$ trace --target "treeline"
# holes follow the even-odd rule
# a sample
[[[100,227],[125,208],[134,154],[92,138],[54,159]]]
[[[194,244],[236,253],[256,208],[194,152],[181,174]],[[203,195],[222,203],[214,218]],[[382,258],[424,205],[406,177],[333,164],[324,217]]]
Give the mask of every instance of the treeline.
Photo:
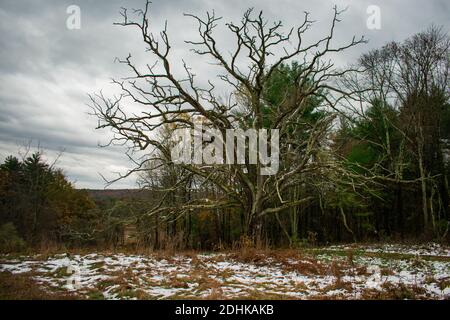
[[[46,161],[41,150],[21,159],[14,156],[8,156],[0,166],[0,252],[10,252],[31,249],[46,249],[94,246],[95,247],[113,247],[124,244],[124,231],[126,226],[135,223],[135,217],[131,210],[134,200],[147,198],[136,190],[125,190],[118,196],[117,192],[105,190],[99,191],[82,190],[76,189],[68,180],[62,170]]]
[[[394,42],[363,55],[354,66],[356,71],[343,74],[339,84],[354,94],[339,105],[338,111],[322,108],[322,101],[328,98],[326,91],[303,102],[301,115],[296,120],[301,128],[296,134],[297,143],[307,141],[315,133],[312,128],[321,127],[323,120],[336,115],[338,119],[331,125],[320,128],[328,133],[317,137],[314,151],[306,158],[311,167],[300,175],[301,182],[276,193],[275,197],[264,202],[264,208],[278,206],[281,198],[285,203],[302,202],[258,217],[249,228],[247,207],[220,207],[221,203],[232,203],[220,184],[203,176],[199,177],[160,159],[146,163],[148,170],[141,174],[141,184],[156,194],[147,214],[138,219],[141,232],[147,232],[146,241],[153,247],[173,246],[198,248],[231,247],[240,244],[243,237],[261,245],[292,246],[308,243],[330,243],[344,241],[433,240],[448,241],[450,220],[449,193],[450,133],[449,72],[450,42],[448,36],[435,26],[400,43]],[[305,87],[298,87],[297,80],[303,72],[303,66],[295,62],[291,64],[280,64],[266,82],[263,94],[264,108],[264,126],[270,128],[273,120],[273,106],[282,107],[285,101],[295,100]],[[168,141],[174,126],[168,126],[161,130],[162,141]],[[306,144],[295,152],[306,153],[310,146]],[[237,184],[238,193],[246,194],[246,188]],[[282,155],[281,166],[290,163]],[[210,173],[216,179],[224,179],[217,174]],[[210,203],[220,203],[213,210]],[[266,188],[275,188],[276,181]],[[252,166],[248,166],[250,179]]]
[[[355,241],[425,240],[449,241],[450,220],[449,193],[450,145],[450,117],[449,88],[450,40],[439,28],[433,27],[400,43],[394,42],[363,55],[350,71],[337,73],[340,90],[351,91],[330,108],[323,104],[333,98],[327,86],[305,76],[305,66],[298,63],[280,63],[262,83],[260,102],[258,106],[261,127],[269,128],[279,127],[280,116],[292,118],[280,128],[280,169],[278,175],[260,180],[256,166],[249,164],[239,167],[181,166],[173,163],[164,151],[170,149],[173,130],[181,123],[190,123],[184,110],[174,117],[172,109],[168,109],[167,122],[157,126],[159,151],[151,155],[138,168],[141,193],[117,196],[74,189],[61,171],[43,162],[40,152],[21,160],[9,156],[0,167],[0,239],[5,247],[35,246],[49,241],[69,246],[131,246],[155,249],[212,249],[235,248],[245,245],[281,247]],[[237,87],[238,111],[229,111],[241,128],[246,129],[256,122],[255,113],[251,113],[254,94]],[[116,128],[127,123],[128,119],[117,119],[117,110],[99,108],[102,119]],[[121,129],[120,133],[137,130],[146,118],[133,117],[129,126]],[[136,136],[123,136],[141,147],[147,141],[140,131]],[[312,86],[315,92],[308,96]]]
[[[95,205],[86,193],[75,189],[67,180],[62,171],[46,163],[42,158],[42,154],[37,152],[20,161],[17,157],[8,156],[0,166],[0,238],[2,250],[10,250],[14,248],[21,248],[27,245],[38,245],[42,243],[59,242],[73,240],[74,235],[72,229],[82,225],[88,216],[90,211]],[[82,228],[77,228],[80,233]]]

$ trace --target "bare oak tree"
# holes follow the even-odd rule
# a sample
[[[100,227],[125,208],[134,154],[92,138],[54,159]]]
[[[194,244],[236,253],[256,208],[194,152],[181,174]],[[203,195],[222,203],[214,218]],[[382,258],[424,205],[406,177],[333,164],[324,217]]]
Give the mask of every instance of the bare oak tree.
[[[338,69],[329,58],[329,54],[340,52],[365,42],[364,38],[353,38],[346,44],[336,47],[332,41],[342,12],[335,7],[328,34],[312,43],[305,43],[304,36],[314,23],[306,12],[299,26],[285,30],[281,21],[270,23],[263,18],[262,12],[256,13],[251,9],[247,10],[239,23],[226,23],[226,27],[236,41],[233,49],[220,47],[220,35],[214,33],[221,18],[210,12],[203,17],[190,14],[184,14],[195,21],[198,27],[198,38],[184,41],[200,58],[207,57],[212,58],[222,71],[217,78],[232,90],[229,96],[220,98],[213,80],[209,79],[207,88],[200,86],[191,68],[183,61],[185,77],[180,78],[175,75],[166,23],[159,35],[153,34],[149,14],[149,2],[143,10],[134,10],[131,16],[125,8],[121,13],[123,20],[118,25],[137,29],[154,60],[144,68],[139,68],[133,61],[131,54],[120,62],[128,66],[131,73],[129,77],[114,81],[123,91],[118,98],[107,98],[100,93],[91,95],[91,105],[99,120],[98,128],[109,128],[116,134],[110,143],[128,144],[132,150],[145,150],[148,156],[135,160],[136,166],[124,176],[137,172],[152,170],[156,172],[165,166],[175,166],[170,156],[170,142],[157,134],[164,125],[173,128],[194,128],[194,119],[200,117],[211,126],[223,132],[228,129],[278,129],[280,140],[280,168],[275,175],[261,175],[263,163],[250,164],[247,158],[245,164],[219,165],[179,164],[182,172],[167,186],[161,189],[164,193],[159,204],[150,210],[149,214],[171,213],[179,216],[199,209],[242,208],[245,218],[245,230],[250,236],[258,235],[261,218],[268,214],[275,214],[312,200],[312,195],[296,192],[286,192],[295,187],[307,184],[320,186],[316,178],[323,176],[329,181],[342,180],[346,173],[333,156],[328,154],[329,129],[333,125],[336,115],[333,111],[340,100],[352,98],[354,92],[342,89],[334,83],[338,79],[354,69]],[[266,100],[264,94],[272,76],[283,64],[295,61],[300,62],[302,68],[294,80],[294,89],[287,92],[281,102],[273,104]],[[180,203],[164,201],[178,187],[196,190],[208,184],[215,190],[215,197],[191,197]],[[314,123],[305,122],[301,116],[312,98],[320,98],[320,108],[327,111]],[[128,108],[130,104],[141,106],[140,114],[131,113]]]

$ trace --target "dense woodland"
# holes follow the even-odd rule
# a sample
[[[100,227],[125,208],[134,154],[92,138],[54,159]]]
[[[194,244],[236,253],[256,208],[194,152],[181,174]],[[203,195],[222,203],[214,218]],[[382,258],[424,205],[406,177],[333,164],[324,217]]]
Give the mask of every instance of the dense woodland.
[[[232,96],[222,99],[214,95],[213,87],[205,89],[196,85],[194,74],[185,66],[186,78],[179,80],[171,73],[168,34],[163,30],[159,42],[150,34],[146,8],[134,23],[125,11],[123,26],[137,27],[147,48],[161,65],[142,71],[133,64],[131,55],[121,62],[132,69],[129,81],[116,81],[124,93],[117,102],[97,93],[91,96],[92,107],[99,120],[99,127],[113,130],[117,143],[128,143],[131,150],[149,151],[128,174],[137,174],[141,190],[109,191],[77,190],[56,167],[45,162],[40,152],[22,158],[8,157],[0,167],[0,245],[3,252],[48,244],[71,246],[130,246],[154,249],[228,249],[250,244],[265,247],[294,247],[329,243],[363,241],[425,240],[448,241],[450,222],[449,190],[450,142],[450,99],[449,92],[450,38],[442,29],[434,26],[401,42],[393,42],[363,55],[347,69],[338,69],[324,57],[331,52],[341,52],[366,41],[354,39],[348,44],[334,49],[331,41],[340,12],[336,11],[329,34],[310,47],[300,43],[311,22],[307,14],[302,25],[292,33],[298,37],[299,45],[278,60],[269,60],[269,49],[289,40],[289,35],[280,33],[281,23],[269,28],[260,15],[247,11],[241,25],[228,24],[229,30],[236,35],[238,46],[229,60],[220,52],[212,35],[218,18],[208,14],[206,19],[193,17],[198,24],[200,39],[190,42],[200,57],[211,56],[226,72],[219,77],[234,88]],[[227,128],[276,128],[280,130],[280,170],[275,176],[260,176],[260,164],[247,163],[228,166],[175,165],[170,159],[171,135],[176,128],[192,126],[192,116],[200,116],[210,125],[223,130]],[[248,76],[234,64],[244,50],[250,67]],[[129,100],[143,108],[142,116],[129,116],[125,110]]]

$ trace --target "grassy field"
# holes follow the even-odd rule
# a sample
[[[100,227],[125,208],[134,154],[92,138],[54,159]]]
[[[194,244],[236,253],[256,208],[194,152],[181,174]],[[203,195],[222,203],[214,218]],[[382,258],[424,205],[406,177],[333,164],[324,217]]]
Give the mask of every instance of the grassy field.
[[[244,249],[238,252],[209,253],[189,252],[173,254],[165,252],[157,252],[146,254],[136,254],[112,252],[92,253],[68,253],[24,255],[0,255],[0,298],[5,299],[290,299],[450,299],[450,248],[434,244],[417,246],[387,245],[364,245],[336,246],[298,250],[266,250]]]

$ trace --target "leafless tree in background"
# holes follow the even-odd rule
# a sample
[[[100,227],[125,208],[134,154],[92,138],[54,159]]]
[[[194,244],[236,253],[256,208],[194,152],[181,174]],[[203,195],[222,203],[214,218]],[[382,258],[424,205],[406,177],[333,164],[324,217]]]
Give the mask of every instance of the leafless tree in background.
[[[361,73],[355,73],[346,76],[342,83],[346,87],[358,92],[361,104],[347,103],[346,105],[349,117],[355,117],[359,119],[368,119],[367,105],[379,104],[383,110],[380,114],[382,125],[377,135],[371,137],[365,136],[360,138],[383,150],[387,166],[382,168],[384,178],[391,177],[399,183],[420,183],[423,221],[425,229],[435,229],[434,222],[444,217],[449,217],[448,187],[443,160],[443,134],[441,126],[441,117],[445,108],[449,108],[449,97],[450,38],[440,27],[432,26],[427,30],[417,34],[401,43],[392,42],[379,49],[373,50],[361,57],[359,64],[365,71]],[[417,169],[419,177],[415,179],[405,177],[405,172],[412,161]],[[399,142],[394,142],[395,136],[400,137]],[[438,209],[434,208],[434,203],[438,203]],[[401,193],[401,186],[397,188]]]

